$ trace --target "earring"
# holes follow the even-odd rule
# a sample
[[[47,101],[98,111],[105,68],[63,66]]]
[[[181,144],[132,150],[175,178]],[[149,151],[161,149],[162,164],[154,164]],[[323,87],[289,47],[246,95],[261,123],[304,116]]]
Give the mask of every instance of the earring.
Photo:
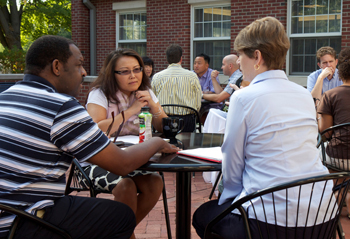
[[[254,65],[254,69],[257,71],[258,69],[259,71],[260,65]]]

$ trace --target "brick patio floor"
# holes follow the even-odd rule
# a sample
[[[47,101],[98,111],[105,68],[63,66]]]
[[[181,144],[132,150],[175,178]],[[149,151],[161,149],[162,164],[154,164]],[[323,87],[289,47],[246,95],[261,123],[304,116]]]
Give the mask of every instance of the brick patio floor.
[[[156,205],[153,209],[140,224],[136,227],[135,232],[136,238],[141,239],[141,238],[160,239],[167,239],[167,234],[162,197],[160,199]],[[211,190],[211,185],[204,182],[201,172],[197,172],[194,179],[192,177],[192,194],[191,211],[191,215],[193,215],[194,211],[203,203],[207,201]],[[169,211],[171,224],[172,233],[172,237],[175,238],[175,185],[175,181],[176,177],[175,173],[164,173],[167,194]],[[346,208],[344,207],[341,217],[341,222],[343,229],[345,233],[345,238],[350,239],[350,220],[346,216]],[[199,239],[193,227],[191,229],[191,239]],[[111,199],[114,198],[109,194],[101,194],[97,196],[99,197]],[[74,193],[71,194],[82,196],[88,196],[88,192],[84,192]]]

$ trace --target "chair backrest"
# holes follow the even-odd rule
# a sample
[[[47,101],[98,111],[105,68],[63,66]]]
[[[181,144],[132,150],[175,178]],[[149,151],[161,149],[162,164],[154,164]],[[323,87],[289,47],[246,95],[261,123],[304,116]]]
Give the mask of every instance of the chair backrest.
[[[322,149],[322,156],[323,164],[329,168],[338,171],[345,171],[350,172],[350,122],[343,124],[333,126],[325,130],[321,133],[322,141],[321,145]]]
[[[200,119],[198,111],[191,107],[183,105],[173,104],[164,104],[162,105],[161,105],[165,113],[169,116],[175,116],[183,119],[185,124],[184,128],[181,132],[196,132],[197,129],[200,134],[201,132],[201,126]]]
[[[306,239],[332,238],[336,231],[342,206],[337,205],[343,205],[350,184],[349,180],[345,181],[346,177],[350,177],[350,173],[341,173],[329,174],[297,180],[257,191],[246,196],[238,200],[225,210],[209,223],[205,231],[205,238],[219,238],[213,231],[213,226],[218,223],[223,218],[234,210],[238,210],[242,217],[245,227],[247,238],[270,238],[277,239],[289,238]],[[333,188],[333,184],[338,186]]]

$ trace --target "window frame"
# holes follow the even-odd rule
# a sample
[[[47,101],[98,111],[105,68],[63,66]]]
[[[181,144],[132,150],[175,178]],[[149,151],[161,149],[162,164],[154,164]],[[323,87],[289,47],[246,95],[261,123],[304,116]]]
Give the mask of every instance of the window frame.
[[[145,39],[135,40],[119,40],[120,36],[120,15],[127,14],[136,14],[145,13],[147,17],[146,1],[147,0],[141,0],[139,1],[134,1],[134,2],[131,7],[129,2],[127,2],[113,3],[113,8],[116,12],[116,25],[115,23],[116,31],[116,50],[119,46],[119,44],[126,43],[146,43],[146,53],[147,51],[147,18],[146,19],[146,37]]]
[[[190,31],[191,32],[190,37],[190,64],[191,70],[193,70],[194,46],[194,42],[199,41],[231,41],[231,27],[230,30],[230,36],[226,37],[198,37],[196,38],[194,37],[195,21],[194,19],[195,9],[199,8],[212,7],[230,7],[231,9],[231,1],[221,1],[203,0],[199,1],[193,0],[188,0],[188,3],[191,4]],[[225,77],[221,77],[224,75],[220,74],[220,81],[222,82],[221,78],[227,78]],[[230,21],[230,27],[232,23],[232,17]],[[230,52],[226,53],[230,55]]]
[[[341,37],[342,35],[343,10],[343,0],[339,0],[341,1],[341,10],[340,14],[341,16],[340,27],[340,31],[338,32],[316,33],[318,32],[312,33],[292,33],[292,1],[294,0],[288,0],[287,3],[287,35],[291,43],[292,39],[296,39],[317,38],[326,38]],[[291,59],[292,57],[291,48],[290,48],[287,53],[286,60],[286,72],[288,76],[297,77],[304,76],[308,76],[309,73],[300,73],[292,74],[291,71]]]

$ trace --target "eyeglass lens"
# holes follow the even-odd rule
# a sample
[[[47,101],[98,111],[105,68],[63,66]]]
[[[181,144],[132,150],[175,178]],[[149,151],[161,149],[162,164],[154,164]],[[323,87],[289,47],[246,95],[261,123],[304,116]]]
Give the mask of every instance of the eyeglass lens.
[[[122,75],[127,75],[131,74],[131,70],[124,70],[122,71],[115,71],[115,73]],[[132,70],[134,74],[140,73],[142,71],[142,67],[138,67],[140,68],[136,68]]]

